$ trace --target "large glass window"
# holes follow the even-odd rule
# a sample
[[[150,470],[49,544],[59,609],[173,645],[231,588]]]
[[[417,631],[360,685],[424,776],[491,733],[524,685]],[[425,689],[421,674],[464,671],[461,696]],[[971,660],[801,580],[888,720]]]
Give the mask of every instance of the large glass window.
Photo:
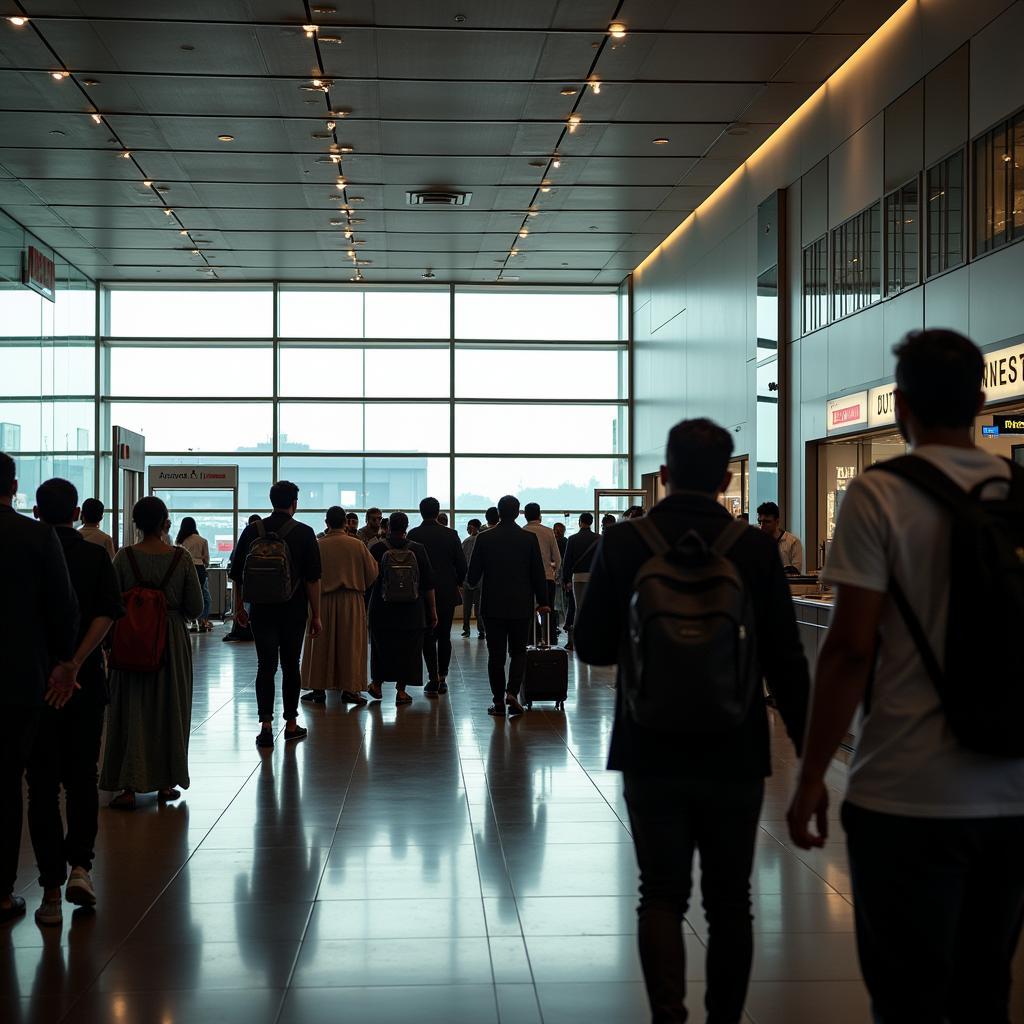
[[[614,292],[557,293],[507,289],[491,290],[459,290],[455,294],[455,337],[461,339],[540,340],[614,340],[618,338],[618,295]]]
[[[832,235],[832,310],[834,319],[856,312],[879,300],[881,296],[881,217],[880,204],[876,203],[833,230]]]
[[[591,348],[583,346],[557,348],[553,346],[512,348],[496,345],[475,346],[457,344],[455,351],[455,397],[482,397],[500,399],[625,399],[628,387],[625,351],[616,347]]]
[[[450,293],[448,289],[425,289],[421,291],[371,290],[324,288],[282,287],[279,292],[279,332],[281,337],[314,338],[448,339],[450,332]]]
[[[553,435],[560,437],[562,448],[575,454],[615,454],[626,450],[626,407],[619,405],[561,405],[461,404],[456,406],[455,448],[465,453],[530,453],[547,451]]]
[[[964,158],[962,150],[927,170],[927,194],[928,202],[927,225],[927,266],[929,277],[964,263],[964,207],[963,203],[964,175]]]
[[[1013,118],[996,127],[975,142],[975,226],[976,252],[980,254],[999,247],[1024,234],[1024,110]]]
[[[886,228],[886,295],[892,295],[917,284],[920,279],[920,211],[918,182],[915,178],[885,198]]]
[[[810,333],[826,325],[828,321],[828,252],[826,235],[802,249],[802,302],[803,333]]]
[[[114,337],[140,338],[269,337],[273,334],[273,293],[269,287],[254,289],[227,289],[209,287],[201,289],[113,289],[108,292],[109,302],[108,324],[105,334]]]
[[[208,403],[195,401],[179,402],[127,402],[113,401],[107,404],[104,437],[109,439],[111,426],[120,426],[144,435],[147,452],[200,452],[271,451],[272,425],[272,405],[268,402]]]
[[[415,347],[390,345],[370,348],[332,346],[326,343],[307,345],[284,343],[280,349],[280,394],[287,397],[318,398],[382,398],[408,396],[427,398],[448,398],[450,390],[450,352],[448,346],[424,345]]]
[[[112,345],[107,350],[108,394],[143,397],[259,397],[271,394],[273,386],[273,347],[268,343],[261,347],[208,344],[159,347],[148,345]]]
[[[595,488],[625,488],[628,469],[625,459],[511,458],[463,457],[455,460],[456,509],[482,511],[494,504],[505,494],[516,494],[522,503],[537,501],[548,513],[550,519],[567,510],[593,509]]]

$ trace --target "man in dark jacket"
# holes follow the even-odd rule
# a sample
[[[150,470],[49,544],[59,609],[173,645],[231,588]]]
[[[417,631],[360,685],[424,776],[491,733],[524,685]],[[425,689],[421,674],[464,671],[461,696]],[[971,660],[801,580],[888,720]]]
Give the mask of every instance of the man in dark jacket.
[[[561,578],[566,597],[566,612],[567,650],[574,650],[573,632],[578,603],[576,595],[585,593],[586,585],[588,581],[597,538],[593,530],[593,513],[585,512],[580,515],[578,523],[578,532],[568,539],[561,569]]]
[[[455,610],[462,600],[461,587],[466,577],[467,565],[462,545],[456,532],[438,522],[440,505],[436,498],[428,497],[421,501],[419,507],[423,522],[408,533],[409,540],[421,544],[427,551],[434,577],[437,624],[424,633],[424,657],[428,672],[428,681],[424,691],[426,697],[435,697],[448,691],[447,680],[452,652],[451,631]]]
[[[76,686],[74,672],[65,665],[74,656],[78,625],[78,606],[58,539],[51,528],[16,513],[12,502],[17,492],[16,465],[8,455],[0,452],[0,561],[10,585],[0,588],[0,647],[4,651],[3,687],[0,693],[0,713],[10,728],[0,746],[0,923],[25,913],[25,899],[13,894],[17,875],[22,824],[22,789],[24,773],[41,714],[46,703],[59,708],[69,700]]]
[[[97,765],[109,692],[101,644],[115,620],[125,613],[118,578],[104,547],[88,542],[73,526],[79,514],[77,489],[68,480],[50,479],[37,488],[35,514],[40,521],[56,529],[80,609],[77,647],[69,667],[75,671],[79,688],[64,708],[44,707],[28,764],[29,828],[44,893],[35,921],[42,925],[59,925],[62,921],[61,887],[67,880],[66,899],[75,905],[94,906],[96,899],[90,875],[98,823]],[[66,833],[61,815],[60,789],[65,793]]]
[[[619,665],[619,684],[608,768],[622,771],[641,878],[639,946],[653,1017],[658,1022],[685,1021],[685,958],[681,927],[691,891],[690,867],[695,849],[701,854],[703,900],[709,927],[706,1002],[709,1019],[731,1024],[742,1019],[753,949],[749,886],[765,777],[771,773],[768,714],[759,693],[752,702],[745,720],[731,734],[686,737],[637,725],[623,705],[621,681],[630,663],[628,628],[629,604],[637,571],[653,555],[632,520],[607,531],[596,548],[591,577],[575,626],[576,652],[588,664]],[[791,597],[774,543],[758,530],[748,528],[727,553],[741,576],[753,606],[760,672],[771,687],[790,738],[799,751],[805,725],[809,688],[808,668],[799,639]],[[731,435],[707,419],[681,422],[669,433],[666,462],[660,473],[668,495],[649,514],[669,545],[693,530],[710,545],[732,519],[716,499],[730,481]]]
[[[488,714],[501,718],[506,714],[506,704],[512,716],[524,713],[517,696],[522,683],[534,612],[549,612],[545,572],[537,537],[516,525],[521,503],[513,496],[505,496],[498,503],[499,524],[477,535],[466,582],[474,588],[484,580],[481,604],[487,630],[488,672],[493,698]],[[507,687],[505,677],[506,653],[510,658]]]

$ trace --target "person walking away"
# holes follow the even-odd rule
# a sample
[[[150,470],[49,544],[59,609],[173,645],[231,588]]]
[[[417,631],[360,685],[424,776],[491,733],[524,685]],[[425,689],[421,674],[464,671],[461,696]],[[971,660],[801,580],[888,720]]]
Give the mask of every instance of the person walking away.
[[[897,347],[895,409],[898,427],[911,446],[911,456],[882,464],[849,482],[823,576],[836,592],[832,624],[819,658],[813,710],[798,785],[789,813],[790,836],[800,848],[822,847],[828,838],[826,772],[859,704],[865,708],[841,814],[850,862],[859,958],[877,1024],[1006,1024],[1010,1017],[1011,962],[1024,915],[1024,745],[1020,728],[1022,706],[1021,663],[1014,644],[1024,613],[1019,549],[1024,545],[1024,482],[1020,468],[976,448],[973,442],[974,421],[983,406],[984,356],[968,339],[950,330],[913,331]]]
[[[475,612],[478,635],[478,639],[485,639],[486,633],[480,607],[480,596],[481,592],[479,587],[470,587],[467,582],[463,585],[463,624],[462,637],[470,638],[470,622]],[[467,567],[471,559],[473,549],[477,535],[481,532],[481,520],[474,518],[467,522],[467,537],[462,542],[464,556]]]
[[[309,690],[301,698],[302,702],[324,704],[327,690],[340,691],[343,702],[364,705],[368,702],[361,695],[367,684],[367,619],[364,595],[376,579],[378,567],[364,541],[347,535],[344,509],[334,506],[325,513],[326,533],[318,540],[321,566],[321,609],[322,631],[316,638],[307,632],[302,655],[301,670],[302,688]]]
[[[281,667],[283,716],[286,723],[284,737],[286,741],[303,739],[308,731],[297,724],[301,680],[300,661],[305,631],[315,639],[322,631],[320,612],[321,553],[313,528],[296,520],[299,488],[285,479],[272,485],[269,496],[273,511],[270,516],[246,527],[236,544],[231,571],[236,593],[236,622],[244,628],[251,619],[259,666],[255,683],[261,729],[255,741],[259,749],[274,748],[273,722],[276,672]],[[245,602],[251,603],[251,613],[246,610]]]
[[[106,552],[109,559],[113,560],[115,552],[114,542],[111,536],[102,530],[100,525],[105,511],[105,506],[99,499],[89,498],[82,503],[80,517],[82,525],[79,531],[82,537],[87,541],[102,547]]]
[[[100,789],[122,791],[109,804],[114,809],[135,810],[137,793],[157,792],[159,802],[175,801],[190,784],[188,759],[193,683],[192,653],[185,622],[201,613],[203,597],[195,567],[185,551],[162,541],[170,526],[166,505],[158,497],[146,496],[134,505],[132,519],[143,538],[139,543],[120,549],[112,562],[128,612],[116,625],[111,651],[110,696]],[[137,659],[141,650],[152,654],[145,664]],[[150,613],[135,615],[140,605]]]
[[[757,507],[758,527],[775,541],[781,561],[788,573],[799,575],[803,570],[803,551],[801,542],[795,535],[781,527],[781,511],[777,503],[766,502]]]
[[[544,604],[553,610],[548,619],[548,643],[552,646],[556,646],[558,627],[557,615],[554,611],[556,586],[556,581],[560,574],[561,564],[561,555],[554,532],[542,524],[541,508],[537,502],[530,502],[523,509],[526,522],[525,530],[537,537],[541,552],[546,581],[546,599]]]
[[[0,643],[4,652],[5,685],[0,700],[0,710],[11,727],[0,748],[0,924],[24,915],[26,907],[24,898],[15,894],[23,821],[23,780],[39,721],[46,706],[61,708],[70,700],[76,685],[74,671],[67,666],[75,655],[78,630],[78,605],[58,539],[50,527],[18,514],[13,507],[18,485],[15,460],[0,451],[0,560],[9,584],[0,589]]]
[[[738,1024],[743,1014],[753,952],[750,882],[765,777],[771,774],[768,715],[761,692],[762,674],[773,684],[787,733],[799,751],[806,717],[809,679],[788,588],[773,542],[758,531],[734,522],[717,500],[732,478],[727,468],[733,449],[730,433],[705,418],[680,422],[670,431],[661,479],[668,495],[645,517],[620,523],[598,542],[587,590],[574,627],[577,656],[591,665],[617,665],[616,709],[607,767],[624,773],[624,789],[640,873],[639,951],[654,1024],[685,1021],[686,969],[682,925],[690,897],[693,853],[699,851],[703,905],[708,924],[705,1003],[709,1022]],[[716,628],[706,627],[710,610],[718,611]]]
[[[79,626],[76,650],[64,668],[75,676],[78,687],[63,708],[43,707],[27,767],[28,795],[28,825],[44,894],[34,919],[44,927],[62,924],[62,888],[67,881],[66,900],[81,906],[95,906],[96,896],[90,875],[98,823],[98,764],[105,713],[109,697],[105,664],[100,646],[114,621],[125,613],[117,575],[103,546],[88,542],[73,525],[80,515],[77,490],[68,480],[49,479],[36,490],[35,517],[56,530],[79,606]],[[67,828],[61,816],[60,791],[63,786]]]
[[[566,595],[567,610],[566,619],[567,642],[565,650],[574,651],[573,631],[576,613],[582,602],[590,576],[590,570],[597,538],[593,530],[593,515],[587,511],[580,515],[578,522],[578,532],[568,539],[565,554],[562,565],[561,578]]]
[[[426,548],[408,538],[408,518],[405,513],[397,512],[390,516],[390,531],[387,537],[370,547],[370,553],[379,565],[379,573],[372,589],[369,607],[371,697],[382,700],[382,683],[396,682],[396,706],[412,703],[407,687],[422,685],[424,632],[436,628],[438,622],[433,571]]]
[[[211,631],[213,627],[209,617],[212,600],[209,589],[208,578],[208,570],[210,561],[208,541],[200,535],[194,517],[187,516],[182,519],[175,541],[177,545],[184,547],[192,559],[199,579],[203,597],[203,608],[194,628],[190,627],[191,632]]]
[[[493,528],[498,525],[500,518],[497,506],[490,506],[485,512],[485,524],[480,531],[485,532]]]
[[[225,642],[240,642],[253,640],[251,623],[244,628],[238,625],[234,612],[237,595],[233,591],[232,606],[232,629],[221,639]],[[257,514],[251,514],[247,521],[247,525],[252,525],[260,521],[261,517]],[[234,552],[227,562],[228,578],[231,579],[231,569],[234,562]],[[247,613],[250,608],[246,608]]]
[[[440,507],[437,499],[429,497],[421,501],[419,507],[423,523],[409,532],[409,540],[423,546],[429,558],[434,582],[437,624],[424,635],[423,655],[428,671],[428,681],[423,694],[428,697],[435,697],[448,692],[447,680],[452,653],[451,631],[456,607],[462,602],[461,588],[465,579],[467,566],[463,549],[456,533],[439,522]]]
[[[565,554],[567,547],[566,525],[564,521],[560,520],[554,523],[552,529],[562,562],[555,580],[555,591],[554,610],[558,623],[564,624],[568,609],[566,590],[563,585],[563,571]],[[555,630],[555,636],[560,635],[561,629],[559,625]]]
[[[357,538],[361,540],[367,548],[378,540],[383,516],[382,510],[376,507],[372,507],[365,512],[365,526],[357,530],[356,534]],[[358,517],[356,517],[356,523],[358,523]]]
[[[602,517],[601,524],[601,530],[602,536],[610,529],[615,526],[617,521],[615,516],[611,513],[607,513]]]
[[[487,712],[493,716],[520,715],[524,712],[518,697],[522,685],[527,646],[532,634],[536,614],[550,612],[544,565],[536,535],[519,527],[516,521],[520,511],[520,502],[515,496],[507,495],[498,502],[499,524],[491,529],[483,531],[477,536],[467,577],[469,587],[482,586],[482,606],[487,630],[488,674],[493,700]],[[510,660],[507,681],[505,673],[507,655]]]

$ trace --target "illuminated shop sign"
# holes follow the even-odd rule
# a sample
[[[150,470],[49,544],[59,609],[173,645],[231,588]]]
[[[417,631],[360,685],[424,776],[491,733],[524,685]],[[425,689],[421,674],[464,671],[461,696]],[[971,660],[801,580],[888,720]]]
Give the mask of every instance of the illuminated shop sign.
[[[22,267],[22,284],[52,302],[55,301],[55,262],[31,245],[23,252]]]
[[[827,429],[829,433],[852,427],[866,424],[868,420],[868,392],[864,391],[829,401],[827,405]]]

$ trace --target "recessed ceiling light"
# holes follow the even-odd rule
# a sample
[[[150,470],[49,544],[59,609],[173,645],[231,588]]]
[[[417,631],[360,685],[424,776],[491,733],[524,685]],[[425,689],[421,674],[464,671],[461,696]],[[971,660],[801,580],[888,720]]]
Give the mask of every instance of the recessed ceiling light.
[[[67,133],[59,129],[53,129],[49,131],[49,135],[63,136]]]
[[[12,16],[7,18],[9,23],[16,27],[22,27],[27,24],[29,19],[27,17],[19,16]]]
[[[526,238],[529,233],[528,228],[524,227],[519,230],[518,235],[521,238]]]
[[[595,78],[591,78],[587,83],[591,89],[593,94],[598,95],[601,91],[601,81]]]
[[[454,16],[453,20],[457,23],[461,24],[466,22],[466,15],[459,13]]]
[[[235,141],[235,136],[228,134],[218,134],[218,140],[226,143]]]
[[[121,158],[126,159],[126,160],[131,158],[131,151],[125,150],[120,153]]]
[[[325,127],[328,132],[333,132],[336,127],[336,123],[332,120],[325,121]]]
[[[50,73],[52,78],[57,81],[62,81],[69,77],[69,72],[65,70],[59,71],[54,71]]]
[[[190,52],[195,50],[195,46],[190,44],[181,44],[179,49],[186,52]]]
[[[167,216],[171,216],[173,213],[173,209],[169,208],[164,208],[163,212]]]
[[[303,25],[302,27],[307,37],[308,38],[312,38],[317,32],[317,25]]]
[[[354,148],[350,145],[342,145],[339,147],[339,151],[344,154],[350,154],[354,152]]]
[[[538,216],[540,211],[534,209],[528,211],[528,216],[531,217],[536,217]]]
[[[576,129],[582,121],[582,117],[578,114],[572,114],[567,118],[568,130],[570,134],[574,133]]]
[[[529,162],[529,166],[537,168],[543,168],[546,166],[546,162],[542,160],[533,160]]]
[[[360,203],[365,202],[365,197],[361,196],[349,196],[349,202],[354,203]]]
[[[183,229],[178,232],[182,236],[186,236],[188,235],[188,231],[187,229]]]
[[[332,137],[331,132],[327,131],[323,131],[319,132],[314,132],[310,134],[313,139],[320,140],[330,139]]]
[[[83,79],[81,84],[88,87],[92,87],[96,86],[101,83],[97,80],[89,78],[91,79]]]
[[[317,39],[322,44],[342,45],[343,41],[343,38],[335,35],[330,35],[318,34]]]
[[[615,22],[609,25],[608,30],[609,35],[616,39],[621,39],[625,37],[627,33],[627,29],[625,25],[619,22]]]
[[[200,250],[198,249],[192,249],[191,252],[192,255],[196,256],[200,255]]]
[[[561,96],[572,96],[577,95],[578,89],[568,86],[561,89]]]
[[[737,123],[726,129],[727,134],[734,136],[743,136],[749,134],[750,128],[746,125]]]
[[[653,145],[667,145],[671,140],[667,137],[657,137],[652,140]]]
[[[426,280],[434,279],[436,276],[429,268],[421,275],[423,279],[428,279]]]
[[[347,182],[344,176],[339,176],[336,181],[336,188],[340,189],[344,189],[347,183]]]
[[[336,8],[332,6],[318,5],[311,7],[312,13],[319,14],[336,14],[337,12]]]
[[[143,180],[143,185],[148,188],[152,188],[152,181],[146,180],[144,182]]]
[[[94,123],[98,125],[102,123],[102,116],[98,113],[92,113],[91,117]]]
[[[552,160],[552,165],[553,169],[559,169],[561,166],[561,159],[559,155],[555,154]]]

